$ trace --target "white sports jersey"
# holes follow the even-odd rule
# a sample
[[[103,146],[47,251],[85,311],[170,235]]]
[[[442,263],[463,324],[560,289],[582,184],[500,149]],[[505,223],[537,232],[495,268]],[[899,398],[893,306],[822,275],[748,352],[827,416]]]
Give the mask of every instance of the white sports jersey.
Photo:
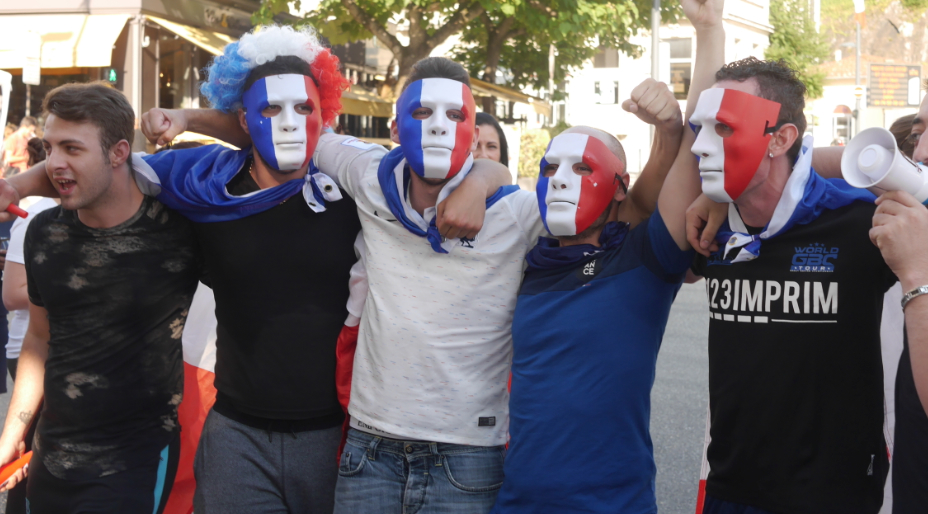
[[[436,253],[425,238],[410,233],[394,216],[386,202],[377,177],[378,166],[387,152],[381,147],[343,136],[323,135],[315,153],[317,167],[334,177],[357,203],[366,250],[365,258],[370,287],[361,322],[355,359],[349,413],[359,421],[375,429],[406,438],[480,446],[502,445],[506,442],[508,426],[508,381],[511,359],[511,322],[526,255],[544,232],[534,192],[518,191],[503,198],[487,210],[484,225],[475,240],[458,240],[447,254]]]

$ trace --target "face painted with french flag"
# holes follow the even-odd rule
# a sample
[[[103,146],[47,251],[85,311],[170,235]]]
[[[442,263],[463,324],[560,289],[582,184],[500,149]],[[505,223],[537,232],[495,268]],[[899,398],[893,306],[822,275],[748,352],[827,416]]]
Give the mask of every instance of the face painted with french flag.
[[[563,133],[552,139],[541,162],[539,180],[536,186],[536,192],[543,222],[548,231],[555,236],[570,236],[579,234],[591,226],[611,203],[624,173],[625,165],[603,142],[593,136],[577,133]]]
[[[755,175],[767,151],[769,140],[776,129],[781,104],[742,91],[718,88],[711,88],[702,92],[690,120],[697,135],[691,151],[699,157],[699,166],[703,192],[711,199],[721,203],[734,201],[744,192]]]
[[[397,127],[401,146],[410,168],[421,177],[436,179],[449,179],[460,172],[473,146],[475,130],[475,103],[470,88],[461,82],[443,78],[427,78],[410,83],[397,102]]]
[[[309,162],[318,142],[322,127],[322,112],[318,90],[312,78],[301,74],[283,74],[264,77],[255,82],[243,95],[246,122],[253,142],[258,153],[271,168],[280,171],[298,170]]]

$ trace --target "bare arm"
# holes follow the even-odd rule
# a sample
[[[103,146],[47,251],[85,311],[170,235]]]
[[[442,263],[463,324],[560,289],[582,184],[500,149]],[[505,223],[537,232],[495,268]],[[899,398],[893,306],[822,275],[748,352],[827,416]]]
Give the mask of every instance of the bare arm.
[[[167,144],[180,134],[186,131],[197,132],[227,142],[240,148],[251,146],[251,139],[242,128],[238,116],[213,109],[181,109],[177,110],[154,108],[142,115],[141,126],[142,132],[151,143],[161,145]]]
[[[26,309],[29,307],[25,266],[16,262],[6,261],[4,268],[2,286],[2,297],[4,306],[10,311]]]
[[[723,0],[683,0],[684,11],[696,29],[697,39],[697,47],[693,78],[688,95],[686,120],[690,116],[702,91],[713,84],[716,71],[724,64],[724,43],[725,35],[721,20],[723,8]],[[686,130],[677,156],[661,191],[658,203],[661,215],[671,235],[681,250],[687,250],[691,248],[686,238],[685,211],[701,192],[701,188],[696,159],[690,150],[695,138],[692,131]]]
[[[629,191],[627,200],[619,205],[618,220],[629,222],[632,227],[648,218],[656,207],[661,188],[678,152],[683,134],[682,115],[679,104],[665,84],[651,79],[647,79],[634,89],[629,100],[623,101],[623,109],[633,113],[643,121],[656,127],[655,135],[647,163],[638,179]]]
[[[904,294],[920,286],[928,285],[928,218],[928,210],[911,195],[900,191],[886,193],[876,200],[878,205],[873,218],[873,227],[870,231],[870,238],[880,250],[886,262],[899,279]],[[928,294],[912,299],[907,305],[904,313],[914,382],[923,407],[928,413]]]
[[[0,179],[0,223],[12,220],[15,216],[5,211],[10,204],[18,205],[20,199],[30,196],[42,196],[56,198],[60,195],[46,175],[45,160],[6,180]]]
[[[47,312],[44,308],[30,304],[30,321],[17,366],[17,378],[0,441],[0,464],[5,464],[19,457],[25,449],[23,439],[34,418],[44,394],[44,382],[45,364],[48,354],[49,328]],[[10,489],[24,477],[25,473],[20,469],[0,491]]]
[[[841,158],[844,152],[844,147],[817,147],[813,149],[812,158],[812,168],[821,176],[825,178],[835,178],[839,179],[843,178],[841,171]]]

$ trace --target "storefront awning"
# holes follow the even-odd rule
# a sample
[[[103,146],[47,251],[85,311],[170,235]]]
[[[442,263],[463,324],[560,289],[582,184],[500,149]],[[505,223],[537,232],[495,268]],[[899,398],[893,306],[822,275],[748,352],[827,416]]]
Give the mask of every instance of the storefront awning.
[[[63,14],[54,15],[5,15],[0,17],[0,69],[16,69],[24,67],[26,52],[23,42],[30,40],[29,31],[41,36],[41,68],[97,67],[110,66],[112,49],[115,42],[129,18],[129,14],[97,15]]]
[[[540,98],[525,94],[519,91],[503,86],[487,82],[471,77],[471,85],[472,89],[476,94],[484,96],[493,96],[504,99],[508,101],[517,102],[531,105],[536,113],[551,117],[551,108],[549,103]]]
[[[165,20],[157,17],[147,16],[148,19],[183,38],[193,44],[209,52],[214,55],[222,55],[223,49],[226,45],[237,40],[231,36],[221,33],[189,26]]]
[[[383,99],[375,94],[367,92],[360,88],[352,88],[352,90],[344,92],[341,97],[342,109],[342,114],[382,117],[389,118],[393,116],[393,103]]]

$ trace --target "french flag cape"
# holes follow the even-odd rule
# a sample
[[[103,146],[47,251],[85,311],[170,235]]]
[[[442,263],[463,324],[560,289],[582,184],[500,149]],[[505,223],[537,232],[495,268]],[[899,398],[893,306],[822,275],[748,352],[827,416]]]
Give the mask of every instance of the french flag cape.
[[[729,219],[721,226],[716,238],[720,245],[720,252],[734,264],[760,257],[762,241],[785,231],[793,226],[811,223],[825,210],[836,209],[855,201],[874,201],[876,196],[865,190],[852,188],[843,180],[822,178],[811,169],[812,140],[808,136],[803,142],[802,153],[788,181],[770,223],[760,235],[748,235],[733,204],[729,207]],[[881,330],[881,345],[884,375],[884,437],[890,462],[890,469],[884,489],[884,499],[880,514],[890,514],[892,510],[892,470],[891,465],[893,453],[895,376],[903,346],[904,319],[900,304],[902,296],[901,287],[898,283],[885,294]],[[706,483],[710,468],[707,458],[707,451],[711,441],[710,406],[707,406],[703,453],[699,481],[695,513],[702,514],[704,508]]]
[[[193,512],[193,498],[196,485],[193,472],[193,463],[206,417],[215,400],[214,373],[216,358],[216,332],[215,303],[212,290],[203,284],[199,284],[189,311],[182,338],[184,362],[184,397],[178,408],[178,419],[181,429],[180,436],[181,440],[179,460],[173,487],[163,512],[167,514],[189,514]]]

